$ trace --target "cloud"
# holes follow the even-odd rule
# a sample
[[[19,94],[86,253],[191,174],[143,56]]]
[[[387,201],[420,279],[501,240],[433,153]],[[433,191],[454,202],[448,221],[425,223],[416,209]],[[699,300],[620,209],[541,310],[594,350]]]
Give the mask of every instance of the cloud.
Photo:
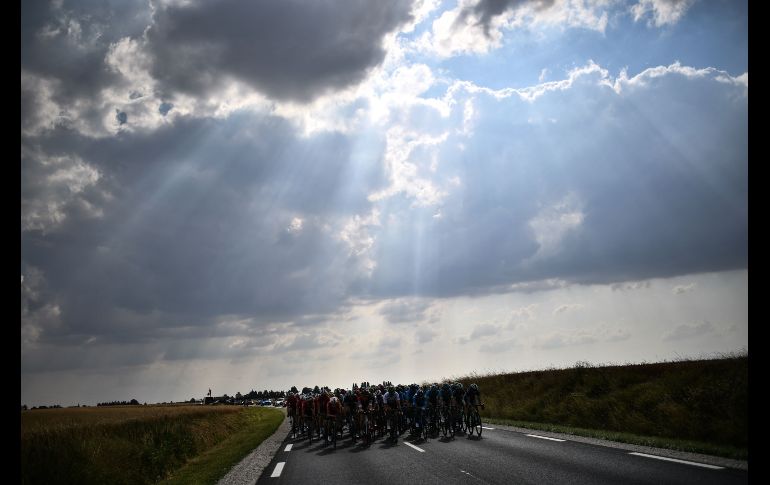
[[[542,26],[562,26],[574,28],[585,28],[604,32],[608,21],[607,3],[603,2],[575,2],[564,0],[464,0],[459,2],[456,8],[446,11],[433,22],[431,31],[424,34],[417,43],[419,49],[445,57],[461,54],[484,54],[503,45],[503,30],[531,28]]]
[[[695,283],[691,283],[687,285],[678,285],[673,288],[672,291],[675,294],[682,294],[688,292],[693,291],[696,285]]]
[[[365,160],[349,158],[349,139],[332,133],[300,138],[287,121],[245,112],[227,120],[182,118],[153,132],[127,132],[116,138],[87,138],[60,127],[22,144],[22,268],[36,267],[45,273],[46,288],[35,308],[56,308],[59,325],[42,325],[43,313],[30,312],[21,318],[30,339],[51,344],[70,337],[81,343],[94,336],[97,342],[184,338],[203,340],[223,315],[237,315],[256,329],[280,320],[308,326],[323,324],[322,315],[339,315],[356,280],[363,277],[358,255],[349,253],[347,245],[336,237],[350,215],[369,206],[365,195],[379,182],[377,171],[366,174]],[[345,179],[355,169],[360,185],[344,191],[344,204],[338,204]],[[163,358],[164,352],[141,354],[149,358]],[[315,323],[305,321],[315,314]],[[25,354],[24,361],[37,357]]]
[[[610,285],[612,291],[633,291],[643,289],[650,289],[650,281],[648,280],[646,281],[641,281],[625,283],[614,283]]]
[[[421,321],[425,319],[427,310],[431,307],[431,301],[416,300],[400,299],[386,303],[380,308],[379,313],[386,318],[389,323],[408,323]]]
[[[527,320],[531,320],[535,318],[535,310],[539,304],[533,304],[529,305],[515,309],[511,311],[510,316],[509,328],[521,321]]]
[[[555,315],[569,311],[582,308],[585,306],[582,304],[565,304],[557,307],[553,309],[553,315]]]
[[[147,32],[148,48],[153,57],[152,73],[166,93],[182,92],[201,96],[232,80],[237,80],[274,99],[307,102],[325,93],[339,90],[360,82],[370,70],[382,62],[385,56],[383,37],[412,20],[410,1],[379,2],[375,3],[352,1],[345,2],[292,0],[277,2],[242,2],[234,0],[161,3],[154,9],[152,25]]]
[[[439,334],[438,332],[427,327],[423,327],[418,329],[415,334],[416,340],[418,344],[428,343],[435,339]]]
[[[685,14],[690,7],[697,1],[695,0],[641,0],[630,8],[636,22],[648,17],[646,25],[651,26],[659,27],[676,24]]]
[[[519,340],[515,338],[498,340],[490,342],[484,343],[479,347],[479,351],[483,353],[499,353],[522,347],[522,345]]]
[[[106,195],[98,190],[98,184],[102,175],[100,170],[76,155],[51,156],[34,149],[26,147],[22,144],[22,173],[21,226],[23,231],[38,231],[45,233],[62,224],[68,217],[77,216],[88,218],[102,216],[102,211],[98,206]]]
[[[455,339],[455,342],[459,344],[465,344],[475,340],[497,335],[500,333],[503,327],[493,324],[487,323],[483,323],[475,326],[468,337],[462,337]]]
[[[631,335],[626,329],[615,327],[612,328],[604,324],[591,328],[585,328],[569,331],[555,331],[535,338],[533,342],[534,347],[540,349],[547,350],[598,343],[599,342],[617,342],[629,339]]]
[[[670,331],[665,333],[662,337],[662,340],[667,341],[671,341],[685,339],[690,339],[706,335],[713,332],[716,328],[710,322],[706,321],[696,324],[681,324],[675,327]]]
[[[368,294],[395,296],[417,290],[426,297],[510,291],[534,291],[576,284],[609,284],[694,273],[744,268],[747,260],[747,99],[742,85],[718,80],[729,74],[713,69],[695,69],[676,63],[646,70],[632,77],[623,71],[615,78],[593,62],[570,72],[565,79],[525,88],[491,90],[458,80],[445,91],[453,110],[445,123],[460,123],[465,100],[472,99],[476,113],[472,138],[451,132],[435,149],[439,167],[431,177],[435,182],[457,177],[462,184],[441,186],[444,193],[437,203],[442,217],[434,218],[436,208],[415,206],[404,193],[392,195],[387,201],[376,200],[382,225],[372,229],[371,259],[377,263],[367,284]],[[544,119],[559,118],[558,124],[529,124],[532,111]],[[461,140],[464,150],[455,149]],[[499,133],[510,134],[501,141]]]

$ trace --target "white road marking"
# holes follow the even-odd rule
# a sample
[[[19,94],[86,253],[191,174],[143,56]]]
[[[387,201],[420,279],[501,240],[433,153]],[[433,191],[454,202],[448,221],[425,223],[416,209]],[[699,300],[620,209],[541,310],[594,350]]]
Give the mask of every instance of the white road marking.
[[[424,452],[426,451],[416,446],[411,444],[411,443],[404,441],[404,442],[406,445],[411,447],[420,452]]]
[[[287,451],[285,452],[291,451],[293,444],[288,444],[285,449],[284,451]]]
[[[542,436],[531,434],[527,434],[526,436],[543,439],[555,441],[559,442],[563,442],[566,440]]]
[[[724,467],[706,464],[694,462],[665,457],[652,455],[641,453],[636,452],[632,452],[628,454],[634,455],[662,460],[674,462],[707,468],[712,469],[723,469]]]
[[[285,462],[279,462],[276,466],[271,476],[271,478],[278,477],[280,476],[282,471],[285,464]]]
[[[494,430],[495,428],[488,427],[482,426],[483,429]]]

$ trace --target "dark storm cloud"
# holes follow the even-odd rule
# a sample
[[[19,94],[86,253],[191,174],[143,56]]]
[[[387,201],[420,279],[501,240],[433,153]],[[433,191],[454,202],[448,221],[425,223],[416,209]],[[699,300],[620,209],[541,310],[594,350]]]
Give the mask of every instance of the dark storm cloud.
[[[32,0],[21,2],[21,69],[44,78],[58,80],[53,98],[61,104],[68,104],[75,98],[89,98],[118,79],[117,74],[106,68],[104,60],[111,43],[127,36],[138,37],[149,24],[151,11],[149,4],[146,0],[128,1],[63,1],[59,7],[57,2]],[[26,114],[22,108],[22,119]]]
[[[465,7],[458,15],[455,24],[460,24],[465,22],[468,16],[472,14],[478,21],[478,25],[481,25],[486,36],[489,37],[492,20],[508,11],[530,4],[534,5],[538,9],[543,9],[550,8],[553,4],[555,0],[480,0],[477,4]]]
[[[188,328],[178,336],[204,338],[212,333],[194,331],[195,326],[212,328],[220,315],[247,315],[254,329],[273,321],[291,321],[309,313],[321,315],[338,310],[346,297],[347,282],[355,276],[354,261],[333,230],[316,220],[319,216],[331,221],[368,209],[367,191],[382,181],[377,159],[351,161],[349,138],[334,134],[298,139],[288,122],[277,118],[236,113],[226,120],[180,118],[152,133],[123,133],[114,138],[92,139],[61,128],[27,142],[37,150],[30,150],[22,181],[23,199],[57,199],[46,184],[33,182],[44,179],[48,165],[35,162],[40,157],[55,157],[74,152],[101,174],[97,188],[110,196],[98,200],[101,217],[69,215],[46,231],[34,230],[22,232],[22,273],[36,267],[45,277],[44,293],[35,300],[37,308],[55,300],[60,311],[59,324],[45,327],[39,342],[73,344],[94,337],[112,342],[150,342],[167,337],[174,328]],[[361,185],[351,190],[346,184],[354,172]],[[290,227],[296,216],[304,218],[300,229]]]
[[[237,79],[272,98],[308,101],[324,93],[347,87],[362,80],[369,69],[377,65],[384,59],[383,36],[411,19],[411,1],[372,2],[360,0],[336,1],[330,0],[314,1],[296,0],[244,2],[239,0],[218,0],[179,5],[158,6],[153,17],[153,24],[147,34],[149,48],[154,57],[153,73],[168,92],[182,91],[199,95],[215,88],[230,77]]]

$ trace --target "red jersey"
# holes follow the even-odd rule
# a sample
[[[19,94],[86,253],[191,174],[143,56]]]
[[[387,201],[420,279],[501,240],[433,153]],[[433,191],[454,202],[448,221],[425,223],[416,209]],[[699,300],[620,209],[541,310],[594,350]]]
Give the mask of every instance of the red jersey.
[[[338,413],[340,409],[340,405],[339,400],[336,399],[332,401],[330,398],[326,405],[326,414],[329,416],[336,416]]]

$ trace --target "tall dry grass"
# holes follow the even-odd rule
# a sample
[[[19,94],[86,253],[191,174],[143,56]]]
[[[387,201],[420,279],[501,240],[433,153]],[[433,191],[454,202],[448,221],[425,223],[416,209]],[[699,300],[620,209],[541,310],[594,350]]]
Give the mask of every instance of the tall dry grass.
[[[217,444],[239,429],[246,418],[242,408],[225,406],[126,406],[128,407],[54,409],[23,411],[21,422],[21,480],[23,484],[62,483],[95,484],[99,483],[122,484],[137,484],[154,483],[182,465],[190,458]]]
[[[461,381],[466,387],[475,381],[480,387],[487,408],[481,412],[483,417],[552,424],[705,442],[742,448],[748,448],[748,357],[743,355],[707,360],[684,360],[672,362],[594,367],[586,363],[579,363],[571,368],[504,374],[471,375],[452,379]]]

